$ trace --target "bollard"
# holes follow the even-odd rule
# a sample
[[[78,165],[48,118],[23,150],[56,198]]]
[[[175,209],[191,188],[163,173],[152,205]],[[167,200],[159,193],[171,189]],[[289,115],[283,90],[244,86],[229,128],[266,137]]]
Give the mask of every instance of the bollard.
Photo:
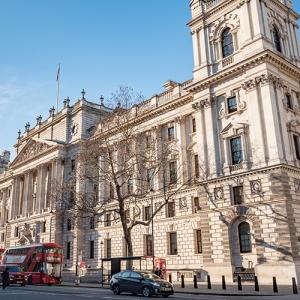
[[[197,283],[197,277],[195,274],[193,278],[194,284],[194,288],[198,288]]]
[[[276,277],[273,277],[273,291],[274,293],[278,293],[278,288],[277,284]]]
[[[241,291],[242,291],[242,285],[241,276],[238,275],[237,277],[238,285],[238,290]]]
[[[184,275],[181,275],[181,288],[185,288],[184,277]]]
[[[226,290],[226,286],[225,277],[226,276],[222,275],[222,289],[225,290]]]
[[[169,282],[172,283],[172,276],[170,272],[169,277]]]
[[[298,294],[298,291],[296,281],[294,277],[293,276],[292,281],[293,294]]]
[[[255,291],[259,292],[259,286],[257,276],[254,276],[255,286]]]
[[[211,284],[210,275],[207,275],[207,288],[210,289],[212,288]]]

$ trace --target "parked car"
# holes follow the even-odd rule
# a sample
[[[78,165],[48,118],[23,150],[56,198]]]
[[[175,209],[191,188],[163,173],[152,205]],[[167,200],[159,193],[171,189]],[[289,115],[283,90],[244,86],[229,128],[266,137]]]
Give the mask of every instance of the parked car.
[[[20,284],[21,286],[25,286],[27,282],[27,277],[21,267],[17,265],[0,265],[0,276],[7,267],[8,269],[10,280],[9,284]]]
[[[158,276],[152,273],[141,272],[126,270],[113,275],[110,281],[110,288],[114,294],[119,294],[123,292],[127,292],[135,294],[141,294],[145,297],[148,297],[152,295],[162,295],[163,297],[167,297],[170,295],[174,294],[173,285],[167,281],[162,279]]]

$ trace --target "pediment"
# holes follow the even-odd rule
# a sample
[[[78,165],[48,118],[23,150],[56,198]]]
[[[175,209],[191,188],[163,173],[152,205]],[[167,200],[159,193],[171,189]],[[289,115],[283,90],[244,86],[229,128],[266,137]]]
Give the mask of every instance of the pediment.
[[[230,122],[222,129],[221,133],[220,133],[223,138],[226,138],[245,133],[249,125],[246,123],[234,123]]]
[[[13,167],[21,163],[25,162],[34,158],[48,151],[52,148],[57,147],[58,143],[51,141],[34,138],[31,138],[16,157],[12,163],[11,163],[10,167]]]

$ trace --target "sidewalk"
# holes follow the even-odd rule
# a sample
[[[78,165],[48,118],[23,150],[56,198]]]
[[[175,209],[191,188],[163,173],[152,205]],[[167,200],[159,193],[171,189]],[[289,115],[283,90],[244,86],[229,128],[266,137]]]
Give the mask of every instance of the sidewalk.
[[[212,295],[233,296],[237,295],[250,296],[274,296],[293,295],[292,286],[278,286],[278,293],[273,293],[273,289],[271,285],[260,286],[260,292],[255,292],[254,288],[254,284],[243,283],[243,287],[242,285],[243,290],[238,292],[237,285],[229,284],[226,286],[226,290],[222,289],[221,285],[216,285],[212,284],[212,290],[207,289],[207,283],[198,282],[198,288],[194,288],[193,285],[187,284],[185,288],[181,288],[180,284],[174,284],[175,293],[180,293],[200,295]],[[72,282],[63,282],[61,285],[63,286],[87,288],[102,288],[101,284],[93,283],[81,283],[80,285],[76,285]],[[108,285],[104,285],[103,289],[108,289]],[[299,293],[299,287],[298,290]]]

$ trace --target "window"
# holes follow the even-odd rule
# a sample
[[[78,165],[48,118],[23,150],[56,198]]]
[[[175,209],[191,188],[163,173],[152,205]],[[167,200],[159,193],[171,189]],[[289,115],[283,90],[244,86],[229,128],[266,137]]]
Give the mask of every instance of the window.
[[[238,229],[239,238],[240,248],[240,252],[243,253],[247,253],[252,251],[251,237],[250,230],[250,226],[247,222],[243,222],[239,224]]]
[[[199,201],[199,197],[194,197],[193,200],[193,213],[196,213],[201,210],[200,204]]]
[[[198,230],[195,230],[196,246],[196,254],[198,254],[202,253],[202,234],[200,229],[196,229]]]
[[[67,220],[67,231],[71,231],[72,229],[72,221],[69,217]]]
[[[199,160],[198,155],[194,155],[194,170],[195,178],[199,178],[200,174],[199,171]]]
[[[94,259],[94,240],[91,240],[89,244],[90,244],[89,246],[90,254],[89,252],[89,257],[90,259]]]
[[[243,204],[243,186],[236,186],[232,188],[233,200],[233,204],[235,205],[239,205]]]
[[[144,238],[145,245],[144,247],[145,251],[145,255],[148,256],[153,256],[153,239],[152,235],[145,235],[145,240]]]
[[[46,221],[45,221],[41,223],[41,232],[44,233],[46,232]]]
[[[5,235],[2,231],[1,236],[1,242],[4,242],[5,238]]]
[[[281,45],[280,36],[278,31],[276,27],[274,25],[272,32],[272,36],[275,49],[279,52],[282,52]]]
[[[232,165],[235,165],[240,163],[243,161],[242,146],[241,141],[241,137],[236,137],[231,139],[230,140],[230,147],[231,151]]]
[[[168,202],[167,205],[167,216],[168,218],[175,217],[175,202]]]
[[[111,258],[111,239],[105,239],[105,257],[107,258]]]
[[[194,118],[192,118],[192,133],[195,133],[196,131],[196,119]]]
[[[72,172],[75,171],[75,167],[76,163],[75,164],[75,159],[72,159],[71,162],[71,170]]]
[[[17,225],[15,228],[14,235],[16,237],[18,237],[19,233],[19,229]]]
[[[67,248],[66,255],[66,259],[70,259],[71,257],[71,242],[67,242]]]
[[[237,111],[237,104],[236,97],[234,96],[227,99],[227,104],[228,114],[232,113]]]
[[[170,184],[175,184],[177,181],[177,165],[176,161],[172,161],[170,162],[169,163],[169,172],[170,180]]]
[[[107,213],[106,215],[105,213],[104,227],[108,227],[111,226],[111,213]]]
[[[109,192],[109,196],[110,200],[113,200],[114,198],[114,187],[112,183],[110,183]]]
[[[143,278],[142,275],[136,272],[131,272],[130,277],[133,278],[139,279]]]
[[[169,255],[176,255],[178,254],[177,243],[177,234],[176,232],[173,232],[169,233]]]
[[[144,221],[147,221],[151,219],[151,213],[152,215],[151,208],[150,206],[145,206],[144,209]]]
[[[222,36],[222,50],[223,58],[224,58],[231,55],[234,51],[233,44],[233,40],[232,35],[230,31],[230,28],[227,28],[223,31]]]
[[[90,217],[90,221],[89,219],[90,223],[90,229],[95,229],[95,218],[94,217]]]
[[[153,186],[154,174],[155,173],[154,168],[150,168],[148,169],[147,170],[147,181],[148,187],[152,187]]]
[[[175,138],[175,130],[173,125],[172,127],[168,127],[168,139],[169,141],[173,141]]]
[[[300,149],[299,140],[299,136],[297,135],[293,135],[293,138],[295,150],[296,157],[299,161],[300,159]]]
[[[130,209],[128,209],[130,208],[126,209],[124,213],[125,213],[125,217],[127,225],[129,222],[130,224]]]
[[[293,109],[292,100],[292,99],[290,94],[287,94],[285,95],[286,99],[286,104],[289,109]]]

